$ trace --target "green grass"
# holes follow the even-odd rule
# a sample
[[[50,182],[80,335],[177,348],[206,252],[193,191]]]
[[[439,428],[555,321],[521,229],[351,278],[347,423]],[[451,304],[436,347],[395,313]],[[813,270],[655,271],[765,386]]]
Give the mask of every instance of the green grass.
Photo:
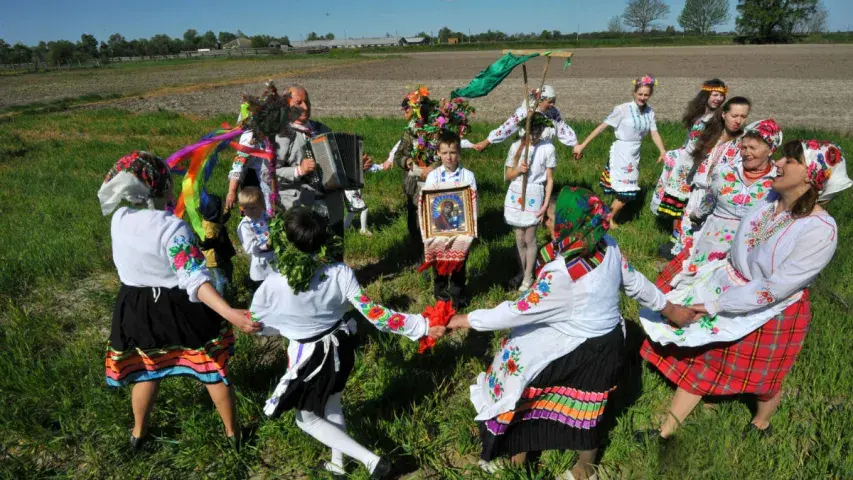
[[[285,367],[285,357],[280,342],[239,336],[229,373],[238,390],[238,406],[248,445],[239,456],[228,450],[218,417],[202,385],[189,379],[164,381],[150,428],[155,440],[139,456],[127,453],[125,446],[131,421],[129,389],[109,390],[103,380],[103,350],[118,282],[110,258],[109,219],[100,215],[95,191],[116,159],[134,149],[148,149],[165,156],[231,118],[193,119],[168,112],[134,115],[116,109],[23,115],[0,122],[0,305],[0,478],[327,478],[313,469],[329,452],[294,426],[292,413],[275,420],[264,419],[260,407]],[[840,249],[812,289],[814,319],[803,352],[785,384],[783,404],[773,420],[775,432],[770,440],[741,439],[740,431],[750,418],[747,401],[726,399],[714,410],[697,408],[667,449],[631,443],[631,431],[652,426],[654,417],[667,405],[672,389],[635,355],[643,334],[636,325],[637,304],[623,298],[623,313],[629,321],[630,360],[618,393],[609,407],[612,427],[600,461],[609,478],[729,479],[850,478],[853,474],[851,445],[853,374],[851,311],[853,256],[846,243],[853,238],[853,201],[846,194],[829,207],[840,227]],[[460,332],[440,342],[433,354],[417,355],[415,343],[396,336],[382,335],[363,323],[358,360],[343,399],[350,434],[368,447],[391,457],[399,470],[433,478],[488,478],[469,464],[480,452],[467,388],[490,360],[500,335]],[[430,277],[414,273],[416,259],[408,246],[400,171],[370,174],[365,192],[373,238],[362,237],[352,230],[346,241],[346,260],[358,269],[370,295],[396,308],[415,312],[432,303]],[[480,189],[480,237],[467,264],[474,309],[514,297],[501,285],[515,273],[514,241],[501,215],[505,187],[500,170],[509,143],[479,153],[465,151],[464,164],[476,172]],[[658,267],[653,253],[668,235],[648,211],[646,199],[615,236],[633,263],[652,279]],[[558,144],[557,184],[596,184],[613,136],[609,131],[587,149],[584,161],[568,160],[568,150]],[[402,122],[397,119],[327,119],[330,127],[364,134],[367,153],[382,159],[399,136]],[[528,470],[511,470],[500,478],[551,478],[574,462],[573,452],[548,452]],[[641,183],[648,191],[659,173],[654,147],[644,142]],[[853,137],[786,129],[786,138],[813,136],[838,142],[845,151],[853,151]],[[683,142],[682,127],[663,123],[660,129],[668,148]],[[224,194],[227,159],[217,168],[214,190]],[[241,284],[231,292],[236,304],[245,305],[250,293]],[[235,277],[240,284],[248,273],[244,257],[239,258]],[[476,124],[473,139],[483,138],[489,125]],[[353,478],[366,479],[366,470],[350,465]],[[585,136],[595,125],[575,123],[579,135]]]

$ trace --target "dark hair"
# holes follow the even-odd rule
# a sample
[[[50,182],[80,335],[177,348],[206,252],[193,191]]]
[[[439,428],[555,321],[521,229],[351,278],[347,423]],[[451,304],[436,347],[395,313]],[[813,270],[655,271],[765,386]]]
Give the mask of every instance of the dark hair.
[[[791,215],[793,219],[803,218],[811,214],[817,204],[819,196],[819,191],[811,184],[809,189],[798,198],[791,206]],[[801,140],[792,140],[785,143],[782,147],[782,152],[785,157],[797,159],[798,162],[805,165],[804,151]]]
[[[326,242],[328,237],[327,227],[329,222],[326,219],[307,207],[300,206],[293,208],[286,212],[284,219],[285,226],[286,239],[301,251],[309,254],[317,252]]]
[[[536,111],[531,119],[531,125],[530,132],[531,144],[535,144],[539,141],[547,126],[546,123],[547,120],[541,120],[547,118],[542,112]],[[540,118],[539,122],[535,121]]]
[[[711,150],[721,136],[725,128],[725,123],[722,117],[724,113],[728,113],[733,105],[745,105],[751,108],[751,103],[746,97],[738,96],[727,100],[713,115],[706,125],[691,154],[694,164],[698,165]]]
[[[633,92],[637,93],[636,92],[642,87],[649,87],[650,89],[650,96],[653,95],[654,91],[654,85],[650,84],[645,84],[637,83],[634,85]]]
[[[457,147],[457,149],[461,149],[461,140],[458,134],[450,131],[443,131],[440,135],[437,142],[436,147],[437,148],[441,145],[446,145],[455,144]]]
[[[682,117],[682,123],[688,130],[691,129],[694,123],[705,114],[706,106],[712,92],[701,89],[697,95],[693,99],[688,102],[686,110]],[[703,86],[716,87],[726,87],[725,82],[717,78],[716,78],[703,82]]]

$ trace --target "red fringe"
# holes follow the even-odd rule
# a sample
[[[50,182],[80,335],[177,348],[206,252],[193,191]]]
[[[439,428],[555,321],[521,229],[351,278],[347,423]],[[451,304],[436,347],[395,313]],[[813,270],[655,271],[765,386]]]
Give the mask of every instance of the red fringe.
[[[429,327],[442,326],[446,326],[456,312],[450,301],[440,300],[433,306],[426,307],[422,314],[428,321]],[[419,346],[418,353],[421,354],[435,345],[436,340],[428,336],[423,336],[419,341]]]
[[[464,265],[464,261],[454,260],[435,260],[437,261],[425,262],[418,269],[418,274],[429,268],[434,267],[437,274],[441,276],[448,276],[460,270]]]

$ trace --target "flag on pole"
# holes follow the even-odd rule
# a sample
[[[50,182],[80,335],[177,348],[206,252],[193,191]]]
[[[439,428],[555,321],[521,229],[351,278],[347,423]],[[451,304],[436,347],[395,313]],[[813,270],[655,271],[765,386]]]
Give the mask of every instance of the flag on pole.
[[[482,71],[464,88],[455,90],[451,93],[451,97],[458,97],[473,98],[485,96],[500,84],[512,71],[517,66],[532,58],[539,56],[539,52],[521,56],[518,56],[511,53],[507,53],[491,65]]]

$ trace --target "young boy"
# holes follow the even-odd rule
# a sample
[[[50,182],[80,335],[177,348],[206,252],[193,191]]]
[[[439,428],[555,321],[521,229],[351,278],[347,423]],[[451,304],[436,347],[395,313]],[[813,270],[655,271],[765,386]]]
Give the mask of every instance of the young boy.
[[[475,196],[477,195],[477,187],[474,173],[460,165],[461,142],[459,136],[452,132],[446,131],[440,135],[437,145],[437,154],[442,164],[430,172],[425,181],[425,188],[447,182],[456,183],[462,185],[469,184]],[[436,271],[434,278],[434,294],[437,299],[449,299],[457,310],[467,305],[467,298],[465,290],[466,284],[466,277],[465,264],[449,276],[439,276]],[[474,215],[478,215],[475,210]]]
[[[204,237],[200,243],[200,247],[204,256],[209,270],[214,280],[214,286],[220,295],[224,296],[227,285],[232,281],[233,265],[231,259],[237,254],[227,232],[226,224],[230,217],[230,212],[223,212],[221,198],[213,194],[207,194],[199,210],[202,217],[202,226],[204,230]]]
[[[263,194],[258,187],[245,187],[238,193],[238,200],[244,215],[237,229],[238,238],[244,250],[250,256],[250,279],[256,282],[262,282],[271,271],[274,259],[274,255],[270,243],[269,224],[265,209],[265,202]]]
[[[288,244],[286,257],[277,259],[278,271],[270,274],[255,293],[251,307],[252,317],[265,325],[261,335],[279,335],[289,339],[287,371],[264,406],[265,415],[276,417],[291,409],[296,409],[295,418],[298,427],[332,449],[332,459],[324,467],[337,478],[345,476],[344,454],[364,464],[373,479],[386,478],[390,472],[390,464],[361,445],[347,434],[341,403],[341,394],[355,362],[356,326],[354,319],[347,321],[343,317],[353,307],[380,331],[398,334],[415,341],[427,335],[437,339],[444,333],[444,327],[430,327],[424,316],[398,313],[372,302],[364,293],[351,268],[330,258],[333,254],[328,250],[321,250],[329,241],[327,220],[306,207],[295,207],[285,214],[283,232],[275,229],[272,234],[274,244]]]

